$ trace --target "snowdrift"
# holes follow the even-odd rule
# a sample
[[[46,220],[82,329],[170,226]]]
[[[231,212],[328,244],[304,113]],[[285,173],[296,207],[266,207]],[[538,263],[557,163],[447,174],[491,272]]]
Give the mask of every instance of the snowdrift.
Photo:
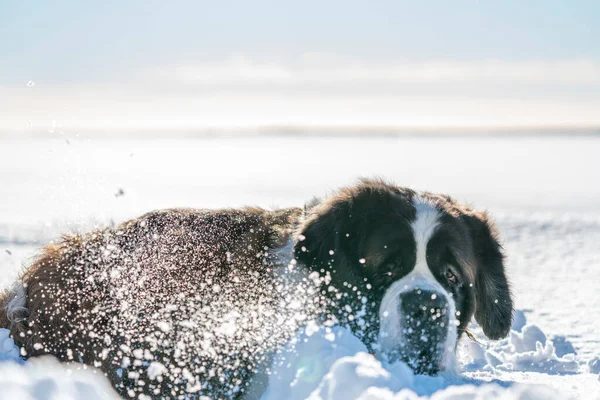
[[[550,374],[568,374],[587,369],[594,373],[598,363],[582,366],[576,359],[573,347],[564,337],[558,336],[550,340],[538,326],[527,324],[524,312],[518,311],[509,338],[487,344],[479,327],[474,324],[471,328],[477,342],[464,338],[459,345],[457,360],[462,371],[448,371],[435,377],[416,375],[403,363],[386,364],[368,353],[364,344],[343,327],[326,327],[309,324],[294,337],[274,360],[267,390],[261,400],[291,399],[333,400],[350,399],[374,400],[431,399],[439,400],[494,399],[564,399],[569,397],[545,385],[520,384],[499,379],[479,379],[468,376],[468,372],[487,371],[493,374],[508,371],[526,371]],[[49,357],[24,361],[19,357],[19,351],[5,329],[0,330],[0,399],[112,399],[119,398],[103,375],[92,368],[78,364],[64,365]]]
[[[23,362],[19,355],[19,349],[15,346],[6,329],[0,329],[0,399],[21,400],[76,400],[80,399],[91,400],[99,400],[120,399],[109,383],[100,373],[92,368],[79,364],[67,365],[59,363],[56,359],[48,356]]]

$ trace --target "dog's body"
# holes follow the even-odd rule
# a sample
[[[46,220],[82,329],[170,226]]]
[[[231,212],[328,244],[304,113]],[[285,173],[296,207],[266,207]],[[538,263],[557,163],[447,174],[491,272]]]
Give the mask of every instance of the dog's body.
[[[348,326],[374,352],[393,361],[400,358],[418,372],[431,373],[451,367],[455,344],[474,314],[490,339],[507,335],[510,326],[512,303],[498,243],[486,215],[477,213],[446,196],[423,194],[378,181],[364,181],[334,195],[305,211],[298,209],[268,211],[257,209],[211,211],[201,210],[168,210],[151,213],[108,230],[70,237],[47,247],[11,291],[0,297],[0,327],[8,327],[26,357],[50,353],[62,360],[87,363],[103,370],[120,393],[127,397],[143,393],[155,396],[259,397],[264,387],[264,378],[272,356],[307,320]]]

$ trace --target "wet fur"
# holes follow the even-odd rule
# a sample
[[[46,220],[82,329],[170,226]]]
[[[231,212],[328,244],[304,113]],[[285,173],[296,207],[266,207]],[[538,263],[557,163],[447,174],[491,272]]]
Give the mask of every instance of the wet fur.
[[[141,342],[154,321],[144,316],[157,311],[177,295],[214,297],[213,285],[220,284],[226,286],[234,273],[250,286],[259,284],[268,274],[274,260],[268,260],[269,251],[285,245],[301,209],[294,208],[268,212],[258,208],[246,208],[239,210],[199,210],[177,209],[152,212],[113,228],[83,234],[66,235],[59,242],[47,245],[20,277],[17,286],[26,289],[26,299],[18,299],[21,303],[15,308],[15,289],[6,290],[0,297],[0,326],[8,329],[25,358],[50,354],[65,362],[80,362],[100,368],[120,393],[126,397],[129,389],[155,396],[148,388],[137,385],[137,379],[130,379],[122,373],[120,346]],[[139,296],[132,294],[142,314],[136,324],[140,337],[124,342],[119,332],[128,323],[120,321],[118,286],[148,278],[139,288]],[[211,395],[235,398],[230,386],[221,384],[217,379],[206,376],[204,381],[214,384]],[[115,285],[97,280],[118,269],[124,272]],[[158,393],[173,396],[175,384],[165,381]],[[202,290],[195,287],[209,280],[211,285]],[[134,264],[146,269],[135,271],[127,266]],[[105,253],[107,248],[120,257],[113,258]],[[154,293],[161,304],[154,304]],[[157,351],[157,359],[164,357]]]

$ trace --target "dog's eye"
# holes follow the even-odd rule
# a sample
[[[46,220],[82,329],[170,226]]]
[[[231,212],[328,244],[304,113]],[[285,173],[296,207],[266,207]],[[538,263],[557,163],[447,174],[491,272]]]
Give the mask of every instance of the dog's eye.
[[[457,278],[455,274],[449,269],[445,271],[445,276],[447,280],[453,283],[457,283]]]

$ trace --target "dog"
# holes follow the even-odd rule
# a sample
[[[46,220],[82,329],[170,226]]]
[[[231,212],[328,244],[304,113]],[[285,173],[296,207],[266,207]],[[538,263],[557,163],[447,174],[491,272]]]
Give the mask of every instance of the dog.
[[[88,364],[102,370],[123,398],[140,396],[182,398],[259,398],[263,393],[274,354],[308,321],[347,327],[366,344],[370,352],[391,362],[404,361],[417,373],[430,374],[454,368],[456,341],[464,334],[473,316],[491,340],[505,337],[510,329],[513,310],[511,294],[504,266],[504,257],[494,225],[485,212],[477,212],[445,195],[422,193],[376,179],[366,179],[304,207],[270,211],[258,208],[219,210],[170,209],[152,212],[113,228],[77,235],[69,235],[46,247],[13,287],[0,296],[0,326],[9,329],[24,358],[50,354],[65,362]]]

